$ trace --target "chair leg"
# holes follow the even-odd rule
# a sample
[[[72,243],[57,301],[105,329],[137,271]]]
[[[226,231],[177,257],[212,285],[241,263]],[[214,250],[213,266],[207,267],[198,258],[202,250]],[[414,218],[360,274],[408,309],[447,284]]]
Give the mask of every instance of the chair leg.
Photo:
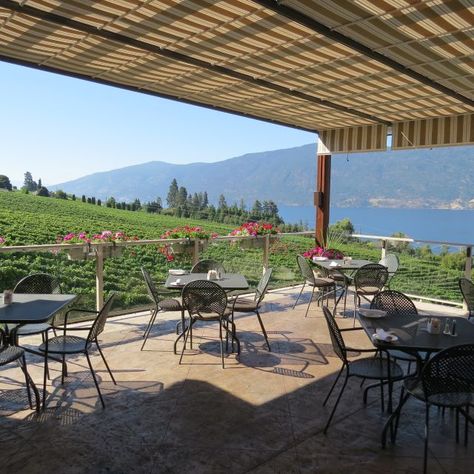
[[[429,415],[430,405],[426,403],[425,422],[425,435],[424,452],[424,456],[423,473],[426,474],[427,472],[427,458],[428,452],[429,430]]]
[[[303,291],[305,287],[306,283],[303,283],[303,285],[297,298],[294,304],[292,309],[296,309],[295,308]]]
[[[88,363],[97,391],[103,408],[105,409],[105,405],[99,386],[90,358],[88,352],[86,351],[85,353]]]
[[[140,350],[142,351],[143,350],[149,336],[151,332],[151,330],[154,324],[156,317],[158,313],[158,309],[156,308],[157,309],[153,310],[152,317],[151,317],[146,330],[145,329],[144,337],[143,335],[144,339]]]
[[[349,375],[347,371],[346,374],[345,379],[338,396],[335,404],[332,410],[328,420],[324,429],[324,434],[326,434],[328,429],[336,410],[344,390],[347,384]]]
[[[179,365],[181,365],[184,353],[184,352],[189,334],[192,329],[193,322],[191,318],[190,319],[189,327],[186,329],[184,334],[185,334],[184,342],[179,361]]]
[[[225,368],[224,363],[224,349],[223,345],[222,328],[222,319],[220,319],[219,322],[219,336],[220,342],[221,360],[222,367],[223,369]]]
[[[27,369],[27,365],[25,356],[23,355],[19,361],[20,367],[25,377],[26,384],[29,403],[31,409],[33,409],[31,395],[30,386],[33,390],[35,397],[35,408],[38,413],[40,411],[41,403],[38,391],[36,386],[30,376]]]
[[[142,337],[145,338],[147,333],[148,332],[150,327],[152,326],[153,322],[153,318],[156,311],[156,308],[150,310],[150,318],[145,330]]]
[[[255,310],[261,329],[263,334],[269,351],[271,352],[271,348],[268,339],[267,334],[260,315],[258,310]]]
[[[334,382],[323,403],[323,406],[325,406],[330,397],[344,369],[344,366],[342,366]]]
[[[46,337],[45,344],[44,365],[43,386],[43,401],[42,399],[43,410],[45,409],[46,405],[46,393],[47,373],[49,376],[48,361],[47,363],[48,357],[48,343],[49,339],[50,338]]]
[[[315,287],[313,286],[311,295],[310,300],[307,307],[305,314],[305,318],[306,318],[310,307],[313,300],[314,295]]]
[[[117,385],[117,384],[114,377],[112,372],[107,362],[100,346],[96,337],[95,341],[98,349],[103,361],[112,380],[115,385]]]

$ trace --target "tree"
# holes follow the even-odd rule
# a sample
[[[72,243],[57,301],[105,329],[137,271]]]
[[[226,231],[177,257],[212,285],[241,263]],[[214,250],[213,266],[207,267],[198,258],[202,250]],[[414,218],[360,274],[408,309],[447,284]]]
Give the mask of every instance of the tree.
[[[202,203],[202,209],[206,209],[209,205],[208,194],[206,190],[203,194]]]
[[[97,198],[93,197],[91,199],[91,204],[95,205],[96,203],[96,199]]]
[[[86,196],[84,195],[83,194],[81,199],[83,203],[86,203]]]
[[[133,203],[132,206],[134,208],[132,209],[137,211],[142,209],[141,201],[137,198],[136,198]]]
[[[0,188],[3,189],[10,191],[12,190],[12,186],[10,181],[8,177],[5,175],[0,175]]]
[[[111,197],[107,199],[106,203],[106,207],[112,208],[116,208],[116,201],[114,197]]]
[[[261,216],[262,212],[262,205],[259,200],[256,200],[254,203],[253,208],[252,206],[251,214],[254,218],[258,218]]]
[[[42,187],[42,182],[41,178],[38,179],[38,183],[37,185],[38,189]]]
[[[72,194],[72,200],[75,201],[76,199],[76,195],[74,194]]]
[[[54,193],[54,197],[59,198],[57,199],[62,199],[67,200],[67,194],[62,190],[58,190]]]
[[[97,201],[97,205],[100,206],[102,205],[101,199],[98,199]]]
[[[38,196],[49,197],[50,197],[50,194],[47,188],[43,186],[43,187],[40,188],[37,193]]]
[[[176,204],[179,206],[183,206],[186,202],[188,197],[188,193],[186,188],[182,186],[179,188],[176,200]]]
[[[28,171],[24,173],[24,188],[29,191],[35,191],[39,188],[38,187],[37,183],[33,180],[32,174]]]
[[[218,211],[223,211],[227,210],[228,207],[227,204],[225,197],[222,193],[219,197],[218,204]]]
[[[177,180],[174,178],[172,181],[168,191],[167,200],[168,207],[172,208],[177,207],[178,187]]]

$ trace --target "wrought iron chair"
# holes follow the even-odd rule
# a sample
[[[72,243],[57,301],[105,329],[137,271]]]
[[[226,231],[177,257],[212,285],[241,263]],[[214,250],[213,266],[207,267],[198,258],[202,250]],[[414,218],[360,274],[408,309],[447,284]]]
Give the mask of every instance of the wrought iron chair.
[[[232,339],[232,344],[236,340],[238,353],[240,354],[240,343],[236,335],[235,325],[231,319],[231,311],[228,306],[228,300],[225,291],[217,284],[211,281],[205,280],[198,280],[188,283],[183,289],[182,295],[183,301],[183,305],[189,314],[189,324],[185,332],[185,339],[179,362],[181,365],[188,338],[190,336],[190,346],[192,349],[192,332],[194,324],[198,321],[217,321],[219,325],[220,348],[222,368],[224,368],[224,354],[222,330],[226,330],[226,336],[230,335]],[[229,323],[232,327],[229,331]]]
[[[373,263],[362,266],[358,269],[354,275],[353,281],[354,289],[354,322],[355,324],[356,311],[361,303],[361,298],[363,298],[370,303],[369,297],[375,295],[383,289],[388,279],[389,274],[388,273],[387,267],[380,264],[371,264]]]
[[[85,354],[103,409],[105,405],[93,367],[90,359],[89,352],[94,342],[114,384],[116,384],[115,379],[102,351],[98,341],[98,336],[103,332],[105,324],[114,300],[115,294],[113,293],[107,300],[100,311],[88,311],[97,315],[91,327],[83,327],[67,328],[67,318],[72,309],[66,313],[63,331],[63,335],[57,336],[50,339],[46,338],[45,342],[38,348],[47,358],[49,354],[62,355],[63,360],[61,382],[64,383],[65,369],[65,356],[75,354]],[[68,334],[68,333],[77,331],[89,331],[86,338]],[[45,373],[43,391],[43,407],[45,407],[46,395],[46,375]]]
[[[236,312],[241,313],[255,313],[257,317],[263,334],[269,351],[271,350],[266,331],[259,312],[260,306],[264,298],[268,288],[268,286],[272,272],[271,267],[265,271],[258,285],[253,299],[249,299],[237,296],[233,300],[230,305],[232,312],[232,323],[234,320],[234,315]]]
[[[465,302],[467,306],[469,314],[468,317],[469,319],[474,318],[474,285],[470,279],[464,278],[459,278],[459,286]]]
[[[171,311],[180,311],[182,316],[182,320],[185,318],[183,313],[184,309],[180,301],[174,298],[161,298],[154,282],[147,270],[143,266],[141,269],[147,288],[148,293],[155,305],[151,312],[151,316],[143,335],[144,340],[140,350],[143,350],[157,316],[160,311],[164,312]],[[176,352],[176,342],[175,344],[175,354]]]
[[[215,270],[221,273],[225,273],[225,269],[223,265],[221,263],[211,259],[206,259],[198,262],[192,267],[191,272],[192,273],[206,273],[210,270]]]
[[[27,276],[21,279],[16,285],[13,290],[14,293],[27,294],[61,294],[61,289],[60,284],[58,279],[50,274],[42,273],[35,273]],[[54,329],[54,317],[51,323],[27,324],[18,327],[15,332],[16,336],[25,336],[41,334],[43,341],[49,329]]]
[[[321,267],[317,267],[317,271],[321,276],[316,276],[306,259],[302,255],[297,255],[296,259],[302,275],[304,279],[303,285],[299,294],[293,306],[293,310],[295,308],[303,292],[306,285],[312,287],[312,292],[305,314],[306,318],[315,293],[316,288],[321,294],[317,301],[324,300],[325,297],[332,293],[334,297],[334,304],[336,304],[336,283],[330,276],[328,271]]]
[[[373,299],[370,306],[371,309],[377,309],[386,311],[389,316],[416,316],[418,313],[416,306],[410,298],[402,293],[394,290],[386,290],[376,294]],[[406,361],[409,363],[407,371],[410,372],[411,363],[417,361],[417,358],[405,352],[394,350],[389,350],[389,355],[395,359]]]
[[[425,435],[423,472],[427,473],[427,461],[429,434],[429,419],[431,406],[456,409],[456,440],[459,436],[459,411],[465,416],[466,424],[464,441],[467,445],[468,428],[467,423],[474,421],[469,415],[469,407],[474,404],[474,344],[466,344],[448,348],[433,356],[425,365],[419,377],[406,379],[403,387],[408,391],[400,403],[396,413],[397,427],[401,408],[410,395],[425,403]]]
[[[6,333],[0,327],[0,367],[4,366],[12,362],[17,361],[25,377],[29,404],[31,409],[33,409],[30,388],[30,386],[33,390],[35,397],[36,410],[40,411],[40,397],[37,389],[27,370],[27,365],[24,353],[26,352],[22,348],[8,344],[8,338]]]
[[[378,262],[387,268],[388,272],[388,277],[385,287],[390,288],[391,281],[395,275],[399,268],[400,264],[398,256],[396,254],[388,253]]]
[[[349,378],[354,377],[365,379],[376,380],[382,382],[387,382],[389,386],[389,399],[388,406],[390,411],[392,404],[392,389],[393,383],[403,377],[403,369],[395,362],[391,361],[389,355],[385,358],[380,354],[376,357],[373,355],[377,353],[377,349],[357,349],[358,352],[364,352],[371,353],[373,356],[351,360],[347,359],[347,352],[357,350],[346,347],[341,331],[350,331],[359,330],[360,328],[339,329],[335,319],[327,307],[323,307],[323,311],[327,324],[334,352],[341,360],[343,364],[322,405],[325,406],[331,395],[342,373],[345,371],[345,377],[344,381],[323,432],[326,434],[346,386]],[[384,410],[384,400],[383,383],[380,382],[382,410]],[[364,402],[366,399],[366,391],[364,394]]]

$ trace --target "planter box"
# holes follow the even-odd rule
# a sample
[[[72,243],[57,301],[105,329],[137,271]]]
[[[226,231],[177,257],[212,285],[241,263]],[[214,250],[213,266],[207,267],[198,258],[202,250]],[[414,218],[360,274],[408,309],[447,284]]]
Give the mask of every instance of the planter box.
[[[88,247],[84,247],[80,248],[77,248],[65,249],[68,255],[68,259],[74,261],[88,260],[92,256],[95,254],[91,253],[90,254]]]
[[[251,238],[239,239],[236,241],[240,248],[245,250],[246,249],[264,249],[265,245],[266,238],[262,236],[263,237],[257,238],[253,237]],[[278,237],[275,235],[271,235],[269,239],[270,245],[278,240]]]
[[[170,244],[172,251],[174,255],[192,256],[194,252],[195,243],[194,241],[190,241],[185,243],[177,242]],[[209,243],[208,240],[203,240],[199,242],[198,251],[201,252],[207,248]]]

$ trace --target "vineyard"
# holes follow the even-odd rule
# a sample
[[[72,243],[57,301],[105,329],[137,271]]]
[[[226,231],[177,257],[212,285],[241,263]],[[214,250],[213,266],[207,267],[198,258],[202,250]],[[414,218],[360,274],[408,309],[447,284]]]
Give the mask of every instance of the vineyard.
[[[57,237],[73,232],[97,233],[105,230],[118,231],[143,239],[157,239],[167,230],[182,225],[196,225],[225,236],[234,228],[230,225],[141,212],[131,212],[92,205],[76,201],[47,198],[16,192],[0,192],[0,236],[5,237],[5,246],[56,243]],[[95,261],[69,261],[65,252],[36,252],[32,253],[0,253],[0,290],[11,288],[21,277],[34,272],[47,272],[58,276],[62,283],[63,291],[82,295],[82,305],[94,306],[95,293]],[[137,308],[149,304],[140,270],[142,265],[150,271],[157,282],[164,281],[169,268],[191,268],[191,257],[183,257],[169,263],[156,245],[128,247],[120,257],[105,259],[105,292],[116,291],[119,295],[116,308]],[[441,265],[441,257],[433,255],[424,258],[400,252],[401,269],[394,280],[392,287],[408,293],[445,299],[460,301],[457,279],[462,275],[462,270],[446,268]],[[296,254],[304,252],[313,246],[313,238],[304,236],[284,236],[271,245],[270,264],[274,269],[271,287],[279,287],[301,282],[295,259]],[[212,258],[223,262],[227,271],[243,273],[254,288],[262,273],[262,249],[243,250],[227,241],[215,241],[202,254],[202,258]],[[380,249],[374,243],[346,242],[338,246],[346,255],[378,261],[380,257]]]

